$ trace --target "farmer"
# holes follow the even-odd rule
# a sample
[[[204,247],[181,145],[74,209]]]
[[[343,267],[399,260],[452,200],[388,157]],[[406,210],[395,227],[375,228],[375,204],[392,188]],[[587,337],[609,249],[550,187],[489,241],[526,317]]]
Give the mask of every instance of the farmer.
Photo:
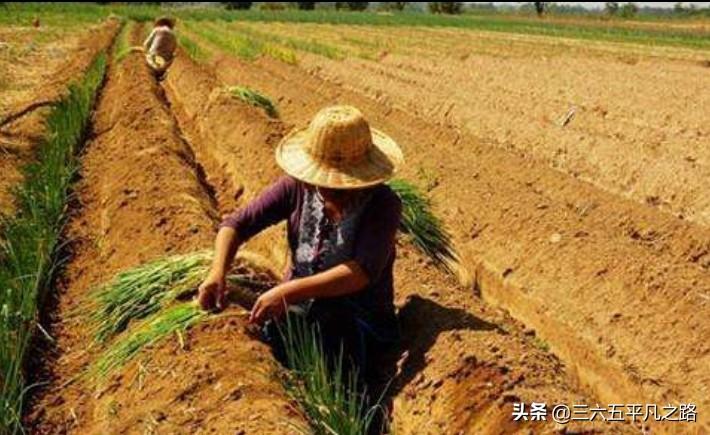
[[[177,41],[173,30],[175,26],[175,20],[168,17],[162,17],[157,19],[151,32],[143,44],[146,54],[146,60],[148,65],[159,80],[163,78],[165,73],[173,60],[175,51],[177,47]]]
[[[400,337],[393,302],[393,265],[395,257],[395,236],[400,223],[401,205],[399,198],[384,182],[390,179],[403,158],[400,149],[390,137],[370,127],[360,111],[351,106],[335,106],[321,110],[306,129],[296,131],[285,137],[276,149],[276,162],[287,174],[270,186],[258,197],[223,221],[216,239],[216,253],[210,273],[199,288],[199,302],[206,309],[223,306],[226,274],[239,246],[264,229],[283,220],[287,220],[287,237],[291,255],[291,262],[285,281],[260,295],[250,313],[250,321],[259,325],[266,323],[267,339],[277,346],[278,333],[271,322],[284,318],[286,310],[304,312],[306,320],[318,325],[326,355],[339,355],[341,347],[347,363],[365,377],[367,359],[377,350],[389,348]]]

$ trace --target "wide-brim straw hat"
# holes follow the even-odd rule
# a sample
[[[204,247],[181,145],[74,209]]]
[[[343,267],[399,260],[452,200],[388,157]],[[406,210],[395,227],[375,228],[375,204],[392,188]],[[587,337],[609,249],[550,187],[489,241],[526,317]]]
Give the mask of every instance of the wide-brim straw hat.
[[[383,183],[391,178],[403,162],[402,152],[394,140],[382,132],[370,127],[361,112],[353,106],[335,106],[326,108],[318,112],[307,128],[293,131],[281,141],[276,150],[276,161],[285,172],[297,179],[316,186],[339,189],[354,189],[367,187]]]

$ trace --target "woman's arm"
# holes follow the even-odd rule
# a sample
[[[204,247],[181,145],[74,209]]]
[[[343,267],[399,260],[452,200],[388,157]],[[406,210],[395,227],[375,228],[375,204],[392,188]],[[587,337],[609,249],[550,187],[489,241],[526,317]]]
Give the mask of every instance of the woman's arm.
[[[225,305],[225,294],[226,286],[225,279],[229,266],[233,260],[240,244],[241,244],[236,229],[229,227],[221,227],[218,233],[215,242],[215,252],[211,268],[209,274],[199,287],[198,296],[198,301],[203,309],[211,309],[215,307],[221,310]]]
[[[351,294],[365,289],[369,283],[369,277],[356,261],[349,261],[308,277],[296,279],[283,283],[273,288],[259,297],[251,311],[250,321],[260,323],[271,317],[278,317],[284,312],[286,305],[295,303],[314,298],[329,298]]]
[[[217,234],[215,244],[215,254],[209,274],[199,288],[198,300],[204,309],[211,309],[216,307],[220,309],[224,307],[225,285],[225,277],[240,245],[267,227],[287,218],[295,206],[295,199],[297,185],[295,181],[287,177],[283,177],[273,184],[245,207],[224,219]]]
[[[155,28],[154,28],[146,39],[143,44],[144,49],[145,47],[146,53],[149,49],[156,32]]]

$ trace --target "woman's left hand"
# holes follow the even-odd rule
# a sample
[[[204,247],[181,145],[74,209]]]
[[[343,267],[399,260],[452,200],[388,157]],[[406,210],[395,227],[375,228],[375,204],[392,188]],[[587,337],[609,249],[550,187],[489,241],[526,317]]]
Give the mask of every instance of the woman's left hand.
[[[249,321],[252,323],[262,324],[266,319],[282,317],[286,309],[286,301],[281,288],[277,286],[262,294],[256,301],[251,311]]]

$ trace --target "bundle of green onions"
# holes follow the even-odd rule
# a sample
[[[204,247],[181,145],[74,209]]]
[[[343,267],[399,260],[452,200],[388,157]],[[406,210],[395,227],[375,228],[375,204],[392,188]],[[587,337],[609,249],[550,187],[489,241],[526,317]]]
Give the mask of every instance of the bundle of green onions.
[[[141,323],[131,328],[112,342],[89,368],[87,374],[92,380],[103,380],[117,369],[122,367],[136,356],[146,347],[158,342],[174,333],[185,331],[191,326],[207,318],[208,314],[204,311],[194,302],[183,302],[169,307],[148,317]]]
[[[275,104],[267,97],[251,88],[239,86],[234,86],[227,89],[232,95],[253,106],[259,107],[263,109],[269,117],[278,118],[278,111]]]
[[[147,317],[155,313],[168,304],[185,295],[194,292],[209,270],[213,251],[198,251],[198,252],[162,258],[119,273],[112,280],[90,293],[85,312],[90,312],[89,319],[96,341],[104,342],[127,328],[131,321]]]
[[[400,230],[411,237],[411,241],[416,247],[433,260],[436,265],[452,272],[452,264],[458,259],[453,247],[452,238],[443,226],[442,222],[433,212],[430,200],[417,189],[413,184],[401,179],[396,179],[387,183],[400,198],[402,202],[402,218]]]

